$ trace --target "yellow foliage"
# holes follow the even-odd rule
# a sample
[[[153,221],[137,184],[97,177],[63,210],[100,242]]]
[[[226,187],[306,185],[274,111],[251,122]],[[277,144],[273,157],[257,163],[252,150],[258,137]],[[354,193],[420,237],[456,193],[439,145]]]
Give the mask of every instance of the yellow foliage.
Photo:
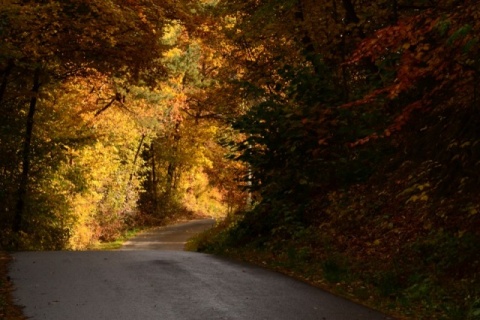
[[[186,209],[190,211],[218,218],[226,216],[227,210],[227,205],[225,201],[223,193],[217,188],[209,186],[209,180],[208,175],[205,174],[201,168],[191,172],[188,178],[183,181],[182,186],[186,191],[183,198],[183,203]]]
[[[406,203],[420,201],[428,201],[429,197],[428,196],[425,192],[423,192],[419,195],[414,195],[409,198],[406,202]]]
[[[133,161],[140,141],[148,141],[150,138],[141,138],[149,128],[143,124],[148,118],[158,114],[155,108],[150,108],[150,115],[143,112],[152,105],[145,99],[131,99],[122,106],[114,104],[98,116],[94,114],[106,104],[101,99],[107,99],[114,94],[113,84],[104,76],[94,74],[89,78],[74,78],[58,88],[53,88],[49,92],[48,99],[43,100],[43,105],[37,121],[44,124],[46,141],[66,140],[60,145],[66,157],[49,181],[46,181],[45,192],[63,196],[68,206],[63,214],[66,218],[62,218],[68,225],[70,235],[69,248],[77,250],[84,249],[105,235],[105,228],[121,228],[125,214],[134,212],[138,194],[135,190],[140,190],[140,179],[136,173],[142,165],[142,159],[137,159],[136,165]],[[86,139],[82,144],[68,143],[69,139]],[[87,138],[82,138],[82,134],[88,134]],[[133,110],[137,111],[134,117]],[[152,130],[156,124],[151,125]]]

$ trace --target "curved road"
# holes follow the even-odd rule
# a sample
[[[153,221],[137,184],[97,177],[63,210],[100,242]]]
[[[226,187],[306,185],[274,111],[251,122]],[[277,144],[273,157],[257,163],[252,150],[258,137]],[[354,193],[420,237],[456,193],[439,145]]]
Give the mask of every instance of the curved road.
[[[124,320],[241,319],[254,320],[258,319],[293,320],[297,319],[360,320],[388,319],[386,316],[285,276],[253,266],[227,260],[210,255],[176,250],[183,247],[184,240],[196,230],[207,227],[212,221],[197,221],[165,228],[140,236],[126,244],[122,250],[114,251],[66,252],[23,252],[14,254],[14,260],[9,273],[17,288],[15,294],[18,304],[25,306],[24,314],[32,319],[65,320],[71,319],[86,320]],[[152,248],[163,250],[144,250]]]
[[[212,219],[203,219],[201,220],[195,220],[183,223],[180,223],[165,227],[161,227],[142,233],[129,241],[125,242],[121,250],[183,250],[185,243],[193,236],[201,232],[214,226],[216,220]]]

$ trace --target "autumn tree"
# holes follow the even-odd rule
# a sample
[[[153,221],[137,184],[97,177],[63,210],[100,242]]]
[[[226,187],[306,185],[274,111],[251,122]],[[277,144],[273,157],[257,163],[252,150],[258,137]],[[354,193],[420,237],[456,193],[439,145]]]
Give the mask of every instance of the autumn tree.
[[[169,3],[159,6],[149,1],[92,3],[83,1],[69,2],[46,1],[41,3],[32,1],[17,3],[8,1],[2,7],[0,16],[2,20],[0,62],[1,69],[0,102],[3,110],[10,114],[15,126],[8,132],[17,138],[9,145],[1,145],[12,158],[5,158],[4,177],[14,183],[4,190],[10,190],[2,196],[10,203],[4,208],[2,219],[7,235],[9,230],[18,233],[36,234],[35,229],[45,231],[44,235],[59,233],[58,239],[46,240],[42,242],[63,246],[68,239],[68,227],[62,221],[63,213],[55,214],[47,208],[48,214],[34,213],[41,203],[56,203],[47,198],[55,194],[65,201],[65,186],[59,189],[40,192],[41,185],[52,179],[51,174],[58,174],[63,162],[71,159],[71,151],[80,147],[79,141],[86,141],[82,137],[93,124],[86,119],[72,126],[78,127],[79,137],[53,139],[46,115],[53,114],[58,102],[66,103],[72,109],[64,108],[62,112],[86,112],[78,106],[79,102],[89,100],[88,96],[97,95],[97,100],[89,105],[96,119],[116,108],[128,113],[125,98],[131,84],[140,81],[153,85],[164,68],[154,60],[159,57],[163,47],[158,40],[161,35],[163,22],[166,16],[179,15]],[[79,84],[92,87],[79,89],[86,95],[76,102],[68,99],[68,90],[75,91]],[[80,83],[82,78],[105,79],[103,84]],[[119,78],[122,85],[112,87],[109,82]],[[20,167],[9,167],[8,163],[12,161],[22,164]],[[46,220],[42,227],[35,226],[43,216]],[[22,113],[25,117],[26,126],[22,127]],[[37,195],[46,195],[43,199],[34,200]],[[11,193],[16,187],[17,195]],[[67,92],[59,93],[62,88]],[[75,184],[80,181],[69,181]]]
[[[361,110],[348,110],[337,107],[355,99],[371,87],[371,80],[377,81],[377,66],[364,60],[362,69],[347,63],[351,53],[358,44],[376,29],[387,23],[393,8],[385,1],[358,4],[351,1],[324,1],[320,3],[311,1],[258,1],[252,2],[220,1],[217,8],[222,16],[224,32],[232,48],[227,54],[229,65],[224,66],[222,72],[230,72],[229,85],[236,88],[229,98],[238,103],[237,110],[243,110],[243,115],[233,118],[234,127],[245,135],[245,140],[239,145],[240,159],[250,166],[250,174],[246,176],[254,191],[260,193],[259,205],[252,213],[252,220],[262,221],[264,230],[260,233],[285,225],[295,226],[308,224],[317,218],[314,200],[332,188],[342,188],[352,183],[366,180],[389,146],[381,145],[367,151],[353,152],[347,147],[348,143],[359,139],[386,118],[379,114],[372,116],[366,114]]]
[[[225,150],[218,142],[222,130],[227,128],[226,119],[230,111],[217,94],[221,91],[218,75],[218,71],[223,58],[205,42],[203,32],[208,32],[208,24],[199,26],[193,30],[176,21],[172,21],[167,28],[163,40],[166,45],[172,45],[171,49],[165,52],[162,62],[167,68],[168,78],[162,83],[161,92],[164,97],[163,103],[165,111],[162,121],[162,126],[144,154],[146,161],[150,163],[150,173],[145,185],[147,191],[143,196],[142,205],[144,209],[161,219],[168,218],[183,211],[220,216],[224,215],[228,207],[234,206],[232,195],[236,193],[233,181],[234,175],[225,174],[230,166],[223,157]],[[225,173],[219,172],[222,167]]]
[[[383,297],[395,297],[388,302],[411,299],[413,314],[425,312],[425,318],[468,318],[478,311],[478,294],[470,294],[478,288],[479,238],[478,173],[474,170],[478,164],[478,2],[473,1],[232,1],[219,1],[219,14],[230,50],[224,72],[229,73],[228,84],[236,89],[231,98],[244,113],[232,120],[234,127],[245,136],[237,147],[250,171],[245,177],[259,196],[253,209],[218,238],[221,245],[207,244],[215,249],[256,248],[262,260],[269,256],[275,266],[283,264],[292,266],[290,271],[319,260],[320,277],[328,276],[329,268],[323,261],[331,261],[335,271],[348,270],[348,284],[354,268],[359,280],[377,289]],[[428,288],[431,294],[415,296],[419,287]],[[446,295],[451,303],[443,309]],[[431,307],[435,300],[443,308]]]

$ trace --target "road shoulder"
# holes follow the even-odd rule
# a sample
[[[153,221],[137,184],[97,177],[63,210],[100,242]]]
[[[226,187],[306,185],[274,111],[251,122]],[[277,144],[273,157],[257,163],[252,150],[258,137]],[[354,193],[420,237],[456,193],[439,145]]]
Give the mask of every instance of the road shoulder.
[[[15,305],[13,297],[14,286],[9,277],[8,274],[10,264],[13,258],[5,251],[0,251],[0,320],[26,320],[27,318],[23,315],[22,310],[20,306]]]

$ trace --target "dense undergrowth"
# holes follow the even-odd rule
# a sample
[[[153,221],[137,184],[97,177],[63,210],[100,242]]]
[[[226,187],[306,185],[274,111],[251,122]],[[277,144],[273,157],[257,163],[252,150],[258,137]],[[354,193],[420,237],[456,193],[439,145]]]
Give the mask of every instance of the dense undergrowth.
[[[304,228],[299,227],[292,231],[288,238],[279,235],[265,236],[251,235],[242,222],[231,219],[192,240],[188,245],[191,250],[218,254],[247,261],[282,272],[399,318],[414,319],[480,319],[479,264],[478,250],[479,238],[471,233],[460,235],[449,232],[431,232],[427,230],[414,236],[409,230],[423,227],[410,225],[406,220],[393,228],[386,217],[379,217],[377,222],[385,221],[383,228],[358,218],[357,223],[365,225],[353,231],[355,227],[337,219],[326,219],[323,223]]]
[[[353,183],[344,188],[331,189],[326,193],[313,194],[304,204],[287,199],[266,205],[261,203],[251,211],[230,217],[214,229],[194,239],[190,244],[190,249],[224,255],[253,262],[288,274],[398,317],[408,319],[480,319],[480,204],[478,200],[479,174],[474,169],[478,164],[480,137],[475,129],[478,117],[466,110],[447,115],[449,120],[432,123],[425,117],[412,123],[410,133],[405,133],[395,141],[398,151],[385,158],[371,176],[363,182]],[[446,119],[446,113],[437,116]]]

